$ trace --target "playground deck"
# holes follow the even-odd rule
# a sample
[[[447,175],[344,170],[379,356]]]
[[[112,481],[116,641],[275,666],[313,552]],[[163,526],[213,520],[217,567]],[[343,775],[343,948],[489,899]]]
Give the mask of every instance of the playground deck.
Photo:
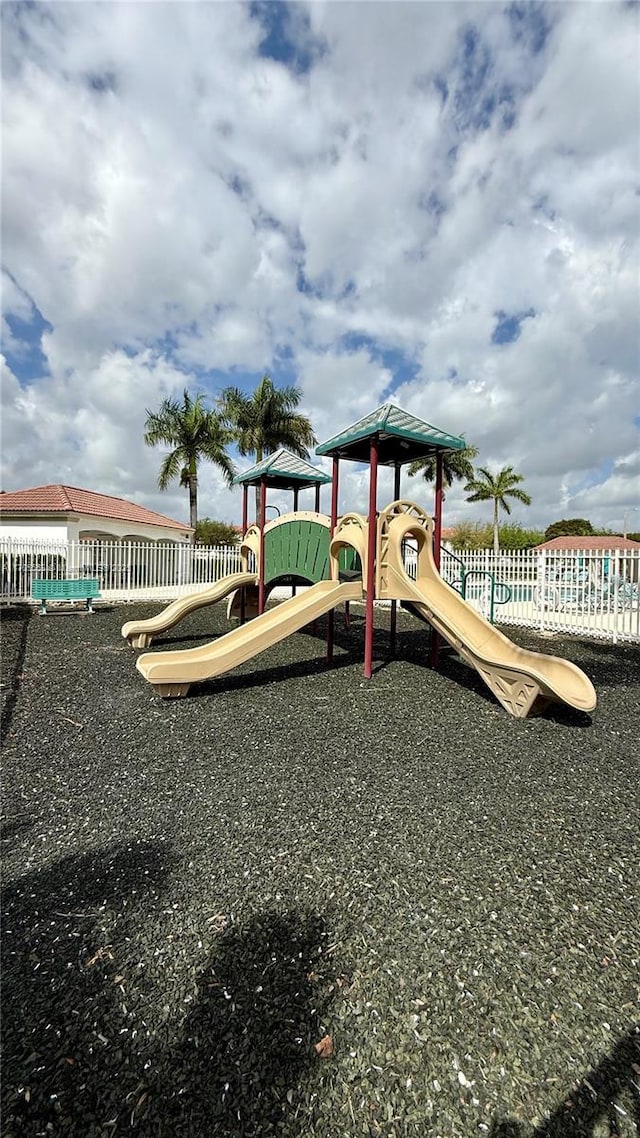
[[[593,717],[558,706],[546,716],[524,721],[507,717],[472,670],[446,656],[440,674],[429,671],[425,627],[400,613],[398,660],[385,661],[386,635],[378,631],[374,678],[362,679],[362,614],[356,610],[348,633],[337,620],[335,668],[325,669],[322,634],[299,633],[177,704],[154,700],[119,632],[123,621],[158,611],[149,605],[104,608],[89,621],[39,620],[20,608],[3,612],[3,1135],[30,1138],[44,1131],[85,1138],[133,1130],[142,1138],[186,1138],[201,1133],[248,1138],[273,1131],[287,1138],[354,1138],[358,1135],[517,1138],[609,1135],[609,1115],[622,1138],[636,1138],[633,1080],[637,1082],[638,838],[636,815],[640,666],[637,649],[575,639],[540,640],[526,629],[510,630],[515,642],[575,660],[592,678],[600,699]],[[156,644],[159,650],[194,647],[225,631],[224,605],[195,613]]]

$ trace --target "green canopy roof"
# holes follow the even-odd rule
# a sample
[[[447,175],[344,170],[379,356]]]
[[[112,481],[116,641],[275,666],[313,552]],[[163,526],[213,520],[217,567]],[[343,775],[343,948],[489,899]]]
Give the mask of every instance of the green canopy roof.
[[[332,482],[331,476],[284,449],[279,449],[248,470],[234,477],[233,484],[259,485],[264,479],[268,487],[282,489],[295,489],[305,485],[318,485]]]
[[[370,441],[375,435],[378,439],[378,462],[383,465],[403,464],[444,451],[463,449],[468,445],[463,438],[451,435],[387,402],[337,435],[316,448],[316,454],[344,458],[364,463],[370,462]]]

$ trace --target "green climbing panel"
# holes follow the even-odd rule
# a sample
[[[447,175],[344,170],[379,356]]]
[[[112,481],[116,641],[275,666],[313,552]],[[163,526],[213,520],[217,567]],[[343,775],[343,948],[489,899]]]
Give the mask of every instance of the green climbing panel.
[[[274,526],[265,532],[265,584],[281,578],[296,578],[312,584],[329,579],[329,528],[320,523],[305,519]],[[355,551],[346,548],[340,551],[340,571],[356,569],[357,559]]]

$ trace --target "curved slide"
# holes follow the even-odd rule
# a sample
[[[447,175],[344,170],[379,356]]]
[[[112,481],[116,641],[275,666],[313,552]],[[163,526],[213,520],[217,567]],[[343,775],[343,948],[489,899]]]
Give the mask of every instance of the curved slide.
[[[207,680],[226,672],[252,658],[343,602],[362,598],[362,581],[355,582],[323,581],[273,608],[267,610],[250,622],[234,629],[208,644],[187,650],[145,653],[137,658],[136,667],[162,698],[186,696],[191,683]]]
[[[192,612],[215,603],[243,587],[256,585],[258,579],[254,573],[235,573],[223,577],[214,584],[201,592],[189,594],[172,602],[153,617],[142,620],[127,621],[121,628],[122,635],[134,648],[148,648],[155,635],[168,631]]]
[[[597,697],[591,681],[577,666],[565,659],[520,648],[492,625],[441,578],[433,560],[432,549],[432,522],[425,526],[405,513],[393,518],[388,525],[387,591],[389,596],[410,602],[421,616],[473,666],[505,709],[516,718],[542,711],[550,701],[561,702],[584,712],[590,712],[596,707]],[[418,541],[417,579],[413,581],[404,570],[401,541],[408,535]]]

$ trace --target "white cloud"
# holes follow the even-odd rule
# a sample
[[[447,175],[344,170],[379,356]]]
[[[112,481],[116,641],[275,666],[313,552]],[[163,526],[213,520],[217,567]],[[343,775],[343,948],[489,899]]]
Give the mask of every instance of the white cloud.
[[[475,443],[485,466],[512,464],[524,474],[534,506],[515,511],[522,522],[542,525],[574,511],[606,526],[634,505],[638,478],[624,458],[637,447],[638,377],[639,100],[636,8],[623,4],[535,5],[503,9],[489,3],[371,5],[297,4],[283,25],[295,51],[312,53],[310,67],[290,68],[258,52],[264,33],[245,4],[108,4],[4,6],[3,194],[4,346],[2,465],[4,489],[60,480],[130,497],[178,518],[187,516],[184,491],[160,495],[155,487],[160,455],[142,444],[144,411],[185,387],[210,390],[269,369],[277,381],[296,379],[321,441],[375,407],[388,394],[412,412]],[[201,482],[201,513],[239,519],[241,498],[205,467]],[[367,488],[359,470],[345,463],[340,507],[364,509]],[[514,342],[492,342],[500,314],[521,320]],[[448,516],[479,516],[456,486],[447,497]],[[405,478],[403,490],[415,497],[420,485]]]
[[[147,350],[132,358],[120,350],[106,354],[93,369],[70,370],[63,379],[48,378],[22,386],[6,363],[2,370],[3,406],[2,488],[6,489],[60,482],[130,499],[186,522],[188,511],[187,496],[176,487],[175,492],[160,495],[155,484],[163,450],[145,447],[142,441],[147,408],[155,408],[163,398],[181,393],[186,377],[157,355]]]

